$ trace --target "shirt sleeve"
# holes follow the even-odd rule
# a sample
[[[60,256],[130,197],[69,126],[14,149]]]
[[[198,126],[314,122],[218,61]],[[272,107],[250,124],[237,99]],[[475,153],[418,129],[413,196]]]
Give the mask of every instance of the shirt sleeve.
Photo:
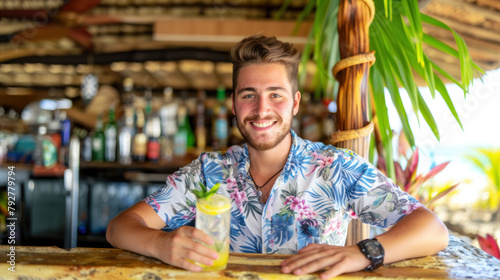
[[[164,230],[169,231],[176,229],[181,226],[188,224],[195,219],[196,209],[196,199],[191,190],[196,189],[199,183],[203,181],[203,175],[201,171],[202,156],[201,156],[188,165],[180,169],[171,175],[167,177],[166,184],[155,192],[143,199],[143,201],[149,204],[166,224]]]
[[[349,199],[349,206],[362,222],[378,227],[385,228],[392,226],[402,218],[423,205],[414,198],[392,182],[392,180],[384,175],[370,163],[360,156],[350,152],[351,157],[345,161],[343,165],[344,173],[350,175],[352,184],[348,187]]]

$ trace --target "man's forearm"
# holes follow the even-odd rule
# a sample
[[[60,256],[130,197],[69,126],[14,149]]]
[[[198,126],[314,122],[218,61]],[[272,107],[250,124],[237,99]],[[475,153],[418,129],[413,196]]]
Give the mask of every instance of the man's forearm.
[[[376,237],[383,246],[385,251],[384,264],[406,259],[431,255],[445,249],[448,243],[448,232],[446,227],[433,212],[423,207],[417,209],[402,219],[387,232]]]
[[[122,214],[113,219],[109,224],[106,234],[106,239],[112,246],[131,251],[147,256],[156,257],[155,250],[157,248],[155,240],[160,236],[167,233],[157,229],[147,227],[144,223],[140,222],[140,217],[136,216],[132,213],[128,213],[126,214]]]

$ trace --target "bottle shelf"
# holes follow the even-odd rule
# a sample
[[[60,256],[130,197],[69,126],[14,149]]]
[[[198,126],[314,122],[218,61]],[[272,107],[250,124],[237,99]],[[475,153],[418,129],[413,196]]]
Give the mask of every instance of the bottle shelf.
[[[184,157],[174,157],[171,161],[148,162],[133,162],[130,164],[122,164],[118,162],[80,162],[80,169],[83,170],[101,169],[119,170],[117,169],[126,170],[141,170],[150,171],[170,169],[177,169],[190,163],[198,157],[194,155],[189,154]]]

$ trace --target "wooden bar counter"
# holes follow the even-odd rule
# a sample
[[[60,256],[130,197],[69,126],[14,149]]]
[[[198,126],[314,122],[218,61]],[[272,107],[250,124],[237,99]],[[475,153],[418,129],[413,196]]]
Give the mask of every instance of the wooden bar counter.
[[[287,256],[279,255],[241,254],[231,254],[227,269],[219,272],[190,272],[167,265],[157,260],[119,249],[87,248],[78,248],[67,250],[54,247],[35,247],[19,246],[15,247],[15,268],[10,262],[12,254],[10,246],[2,245],[0,249],[0,279],[175,279],[201,279],[205,280],[218,279],[297,279],[307,280],[320,279],[316,274],[298,276],[280,273],[280,262]],[[335,279],[500,279],[500,260],[493,257],[451,235],[450,243],[447,249],[433,256],[403,261],[385,265],[374,272],[358,272],[341,275]]]

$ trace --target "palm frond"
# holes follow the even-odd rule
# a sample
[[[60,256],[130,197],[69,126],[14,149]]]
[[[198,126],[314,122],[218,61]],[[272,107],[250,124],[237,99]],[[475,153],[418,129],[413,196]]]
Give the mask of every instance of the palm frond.
[[[446,88],[442,77],[460,86],[465,94],[469,91],[469,87],[473,80],[474,68],[485,74],[472,60],[464,40],[461,36],[441,21],[420,13],[417,0],[374,0],[376,11],[374,19],[371,25],[369,34],[371,49],[375,50],[376,62],[370,69],[370,87],[372,91],[373,101],[385,155],[386,162],[393,163],[392,150],[392,133],[387,110],[389,102],[385,97],[385,89],[387,89],[401,121],[406,138],[411,146],[415,146],[413,132],[408,120],[408,116],[411,111],[417,115],[419,123],[421,117],[434,133],[435,137],[439,140],[439,131],[432,112],[425,102],[417,86],[414,74],[424,79],[434,99],[437,91],[446,103],[448,108],[461,127],[462,125],[454,105]],[[309,1],[300,20],[314,13],[314,22],[309,41],[313,48],[306,46],[303,58],[304,64],[311,56],[317,67],[315,81],[320,84],[314,84],[316,91],[325,96],[336,98],[337,84],[331,75],[331,70],[339,58],[337,19],[339,0],[329,1],[323,0]],[[459,60],[461,69],[461,76],[459,80],[446,72],[432,61],[424,52],[424,44],[436,49]],[[423,23],[449,31],[453,34],[456,46],[451,46],[423,32]],[[405,108],[399,87],[404,88],[411,102],[411,108]],[[394,178],[395,174],[393,168],[387,166],[388,176]]]

